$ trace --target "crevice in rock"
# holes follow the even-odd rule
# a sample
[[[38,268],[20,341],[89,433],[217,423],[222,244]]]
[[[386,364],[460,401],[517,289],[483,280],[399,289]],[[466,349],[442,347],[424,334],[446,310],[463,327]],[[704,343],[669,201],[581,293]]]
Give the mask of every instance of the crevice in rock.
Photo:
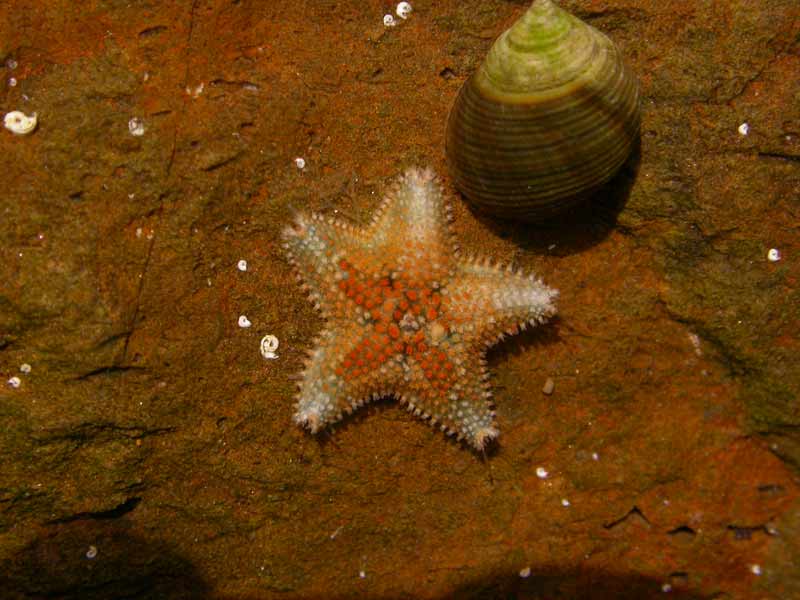
[[[745,526],[729,524],[726,529],[731,532],[735,541],[743,541],[750,540],[754,534],[759,533],[770,534],[766,526],[766,525]]]
[[[248,80],[228,80],[219,78],[211,81],[210,85],[215,87],[220,86],[237,87],[252,91],[256,91],[261,88],[257,84]]]
[[[155,25],[157,26],[148,27],[140,31],[138,35],[143,38],[154,36],[166,31],[168,27],[164,25]]]
[[[113,376],[130,371],[145,371],[144,367],[129,365],[109,365],[100,367],[86,373],[81,374],[73,379],[77,381],[84,381],[93,377],[100,376]]]
[[[758,158],[770,158],[788,161],[795,162],[800,162],[800,156],[796,155],[782,153],[776,152],[758,152]]]
[[[50,525],[68,523],[80,520],[96,520],[117,519],[134,510],[141,502],[142,498],[137,496],[129,498],[122,503],[111,509],[93,512],[83,512],[45,522]]]
[[[785,487],[779,484],[765,484],[761,485],[757,488],[759,492],[765,495],[774,496],[780,495],[785,493]]]
[[[176,429],[171,427],[148,429],[144,427],[132,426],[126,427],[111,423],[88,423],[63,431],[56,431],[52,435],[44,436],[34,439],[39,445],[46,445],[66,441],[73,442],[80,446],[93,442],[100,442],[115,438],[123,438],[133,440],[142,439],[152,436],[173,433]]]
[[[623,524],[633,524],[637,523],[642,525],[649,529],[652,525],[642,512],[637,506],[633,506],[630,511],[620,518],[605,524],[604,522],[603,527],[608,530],[614,529],[616,527]]]
[[[667,532],[667,534],[671,536],[675,536],[687,538],[692,538],[696,535],[696,531],[692,528],[686,525],[682,525]]]
[[[235,161],[243,155],[243,151],[237,151],[231,155],[222,157],[219,160],[213,161],[209,164],[201,166],[201,170],[205,172],[212,172],[231,163]]]

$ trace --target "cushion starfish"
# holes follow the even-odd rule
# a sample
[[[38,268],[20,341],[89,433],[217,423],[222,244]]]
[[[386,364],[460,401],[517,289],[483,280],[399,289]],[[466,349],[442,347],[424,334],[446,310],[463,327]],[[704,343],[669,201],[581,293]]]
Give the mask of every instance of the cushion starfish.
[[[307,360],[300,381],[294,420],[314,433],[372,399],[392,394],[407,405],[408,409],[480,450],[499,434],[491,404],[485,353],[492,344],[530,324],[541,323],[554,313],[555,291],[530,275],[460,256],[449,226],[449,210],[433,171],[412,168],[402,175],[386,197],[368,227],[361,228],[318,214],[298,215],[294,226],[284,231],[285,248],[310,297],[327,322]]]

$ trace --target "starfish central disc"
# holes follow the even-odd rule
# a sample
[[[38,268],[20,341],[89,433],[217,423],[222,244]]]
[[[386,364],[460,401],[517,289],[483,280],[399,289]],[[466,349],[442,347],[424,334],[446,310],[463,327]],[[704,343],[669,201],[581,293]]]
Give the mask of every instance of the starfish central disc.
[[[498,434],[490,399],[484,355],[487,348],[506,334],[542,321],[553,315],[556,292],[530,276],[460,258],[449,231],[447,209],[434,174],[429,170],[411,169],[399,178],[368,227],[362,229],[318,215],[298,215],[295,226],[284,231],[285,247],[316,307],[320,309],[327,323],[308,359],[300,381],[295,421],[314,432],[369,400],[390,394],[399,398],[410,410],[480,449]]]

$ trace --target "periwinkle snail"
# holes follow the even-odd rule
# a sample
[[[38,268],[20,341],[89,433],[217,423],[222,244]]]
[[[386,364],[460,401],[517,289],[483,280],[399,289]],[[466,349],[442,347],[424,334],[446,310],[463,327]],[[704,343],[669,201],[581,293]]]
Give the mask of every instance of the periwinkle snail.
[[[523,16],[496,40],[478,71],[465,82],[452,108],[447,125],[446,152],[454,184],[474,207],[493,216],[533,221],[545,219],[584,200],[613,177],[627,159],[638,140],[640,119],[638,82],[623,62],[620,51],[607,36],[547,0],[535,0]]]

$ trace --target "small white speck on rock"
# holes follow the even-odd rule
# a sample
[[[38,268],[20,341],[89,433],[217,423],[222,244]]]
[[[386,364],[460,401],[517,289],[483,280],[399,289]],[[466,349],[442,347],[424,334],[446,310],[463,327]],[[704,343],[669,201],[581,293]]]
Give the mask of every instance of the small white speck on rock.
[[[529,566],[524,568],[519,571],[519,576],[524,579],[524,578],[528,578],[531,574],[531,569]]]
[[[760,565],[756,564],[752,564],[750,567],[750,572],[759,577],[762,573],[762,569]]]
[[[593,452],[591,456],[592,458],[592,460],[597,461],[599,460],[599,455],[597,452]]]
[[[200,82],[197,86],[193,87],[187,86],[185,90],[187,94],[194,98],[198,98],[203,92],[204,88],[204,82]]]
[[[781,255],[780,251],[776,248],[770,248],[767,254],[767,257],[770,262],[776,262],[781,260]]]
[[[561,501],[562,506],[567,507],[569,507],[571,504],[569,500],[565,498],[564,497]]]
[[[306,164],[306,163],[305,159],[301,157],[294,158],[294,162],[297,168],[301,170],[305,168]]]
[[[242,272],[248,271],[247,270],[247,261],[242,259],[238,261],[237,265],[237,269]]]
[[[137,117],[134,117],[129,120],[128,124],[129,132],[134,136],[139,137],[144,135],[145,131],[145,126],[143,120]]]
[[[251,327],[252,323],[250,321],[245,315],[241,315],[238,320],[238,323],[239,327],[243,328],[247,328]]]
[[[97,556],[98,552],[97,546],[91,545],[88,549],[85,555],[87,559],[93,559]]]
[[[739,125],[738,130],[739,134],[743,136],[747,136],[749,132],[750,128],[749,124],[746,122],[744,122]]]
[[[555,385],[553,378],[548,377],[545,382],[543,386],[542,391],[545,395],[550,395],[553,393]]]
[[[549,475],[548,471],[543,467],[537,467],[536,472],[537,477],[541,479],[546,479]]]
[[[11,87],[15,87],[17,84],[18,83],[16,78],[12,77],[8,79],[8,85]]]
[[[661,587],[662,592],[667,593],[668,593],[672,591],[672,587],[671,584],[667,583],[664,583]]]
[[[32,369],[31,365],[27,363],[23,363],[19,368],[20,372],[26,374],[30,373]]]
[[[694,333],[688,333],[689,340],[694,349],[696,356],[702,356],[702,352],[701,343],[700,339],[698,335]]]
[[[20,377],[14,376],[7,380],[8,385],[15,389],[20,387],[21,383]]]

